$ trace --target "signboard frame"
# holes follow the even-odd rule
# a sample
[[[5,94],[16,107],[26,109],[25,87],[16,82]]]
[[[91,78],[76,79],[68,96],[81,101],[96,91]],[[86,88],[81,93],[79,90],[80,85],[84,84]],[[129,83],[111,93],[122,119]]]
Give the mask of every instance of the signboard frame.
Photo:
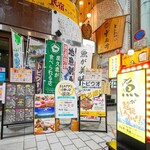
[[[118,145],[122,146],[125,145],[126,147],[127,148],[132,146],[132,149],[140,150],[143,149],[141,150],[146,150],[146,70],[144,69],[140,70],[136,70],[139,71],[143,71],[145,76],[144,78],[145,82],[144,80],[145,84],[145,136],[144,134],[145,138],[145,143],[144,143],[137,139],[132,137],[127,134],[123,133],[123,132],[118,130],[118,115],[119,117],[118,110],[119,112],[118,106],[118,102],[119,98],[118,97],[118,93],[119,93],[121,92],[117,90],[117,113],[116,118],[117,122],[116,123],[117,139]],[[127,74],[130,73],[135,72],[137,71],[133,71],[129,72],[117,74],[117,89],[118,89],[119,80],[118,78],[123,74]],[[140,80],[142,79],[139,76]],[[144,92],[143,90],[142,92]]]
[[[28,83],[12,82],[3,82],[6,83],[5,90],[5,100],[4,104],[2,104],[2,114],[1,129],[1,139],[3,139],[3,130],[4,126],[15,125],[13,126],[20,124],[24,124],[33,123],[34,121],[33,117],[34,115],[34,95],[36,92],[36,83],[32,82],[34,83]],[[30,104],[25,104],[25,100],[27,97],[25,99],[25,96],[27,96],[26,94],[22,96],[20,98],[22,98],[24,96],[24,101],[23,105],[25,106],[19,106],[20,104],[21,103],[17,102],[16,97],[17,97],[17,85],[21,85],[26,86],[24,85],[29,85],[29,84],[34,86],[34,92],[34,94],[33,91],[29,92],[32,93],[33,93],[32,95],[28,94],[28,96],[31,96],[33,97],[32,107],[28,107],[26,106]],[[13,122],[8,123],[4,121],[6,115],[5,111],[6,113],[6,109],[12,109],[10,110],[14,109],[14,111],[21,109],[24,109],[24,120],[22,121],[16,121],[16,111],[15,114],[15,121]],[[14,107],[10,106],[12,107],[7,106],[6,108],[6,98],[8,95],[6,94],[7,92],[7,85],[10,84],[11,84],[16,86],[16,89],[14,93],[16,95],[11,95],[15,97],[15,102],[13,103],[15,103]],[[27,120],[27,117],[26,120],[25,119],[26,115],[25,117],[25,110],[27,109],[32,109],[33,115],[31,119]],[[11,93],[10,90],[8,93]],[[19,98],[19,94],[18,96]]]

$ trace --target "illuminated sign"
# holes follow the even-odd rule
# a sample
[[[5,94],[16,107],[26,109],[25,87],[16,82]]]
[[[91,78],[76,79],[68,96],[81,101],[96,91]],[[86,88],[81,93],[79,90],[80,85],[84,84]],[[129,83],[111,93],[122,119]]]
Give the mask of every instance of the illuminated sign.
[[[146,128],[145,121],[145,117],[146,119],[145,112],[145,108],[146,102],[145,104],[146,94],[146,86],[145,88],[146,83],[145,70],[138,70],[138,71],[123,73],[125,74],[118,74],[117,79],[117,101],[118,99],[117,106],[118,113],[117,118],[117,130],[139,141],[143,143],[145,143],[145,130],[146,132],[145,126]]]

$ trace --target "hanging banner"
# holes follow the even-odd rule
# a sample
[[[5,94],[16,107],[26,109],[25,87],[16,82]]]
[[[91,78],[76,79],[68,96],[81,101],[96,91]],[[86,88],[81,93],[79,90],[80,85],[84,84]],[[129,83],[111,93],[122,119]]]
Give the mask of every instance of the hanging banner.
[[[137,70],[139,71],[134,71],[121,74],[118,74],[117,79],[117,111],[117,130],[139,141],[143,143],[145,143],[146,139],[145,140],[146,130],[146,123],[145,125],[146,115],[145,111],[146,107],[146,91],[146,75],[145,70]]]
[[[31,69],[17,68],[10,68],[10,82],[20,82],[24,83],[22,82],[27,83],[32,83],[32,70]]]
[[[73,82],[75,77],[74,78],[75,74],[75,68],[76,62],[75,58],[76,52],[76,48],[73,47],[67,44],[64,44],[63,48],[62,63],[62,69],[61,76],[61,80],[68,80]]]
[[[99,54],[111,51],[112,50],[114,50],[122,47],[123,42],[124,32],[126,16],[120,16],[116,17],[107,19],[106,20],[98,29],[96,32],[96,39],[98,47],[98,52]]]
[[[39,0],[27,0],[25,1],[31,2],[38,5],[45,7],[51,10],[51,9],[59,12],[65,15],[71,19],[78,24],[78,12],[76,7],[75,4],[74,5],[71,1],[67,0],[68,1],[60,0],[41,0],[43,1]]]
[[[34,71],[35,71],[36,65],[35,66],[36,62],[38,62],[43,63],[44,61],[45,47],[45,43],[42,42],[36,39],[29,37],[28,38],[28,43],[29,41],[28,46],[27,52],[26,56],[27,54],[26,62],[27,60],[26,64],[28,68],[33,70]]]
[[[50,40],[47,40],[46,43],[46,50],[45,63],[44,80],[44,93],[47,94],[54,94],[55,92],[55,88],[58,83],[59,83],[60,79],[60,73],[61,61],[62,45],[61,43]]]
[[[109,78],[116,78],[117,72],[119,71],[121,64],[121,54],[118,54],[118,55],[110,57],[109,60]]]
[[[105,94],[101,94],[103,95],[99,94],[101,93],[99,89],[95,89],[97,90],[92,90],[89,92],[87,92],[83,94],[81,94],[80,99],[80,115],[83,116],[106,116],[106,105]]]
[[[42,93],[42,85],[43,81],[42,83],[43,79],[43,63],[40,63],[38,62],[34,65],[36,66],[35,71],[35,75],[34,82],[36,82],[37,88],[37,93]]]
[[[77,97],[75,93],[75,85],[70,81],[66,81],[68,80],[59,82],[57,86],[56,85],[55,95],[55,99],[56,101],[55,104],[56,109],[57,107],[56,112],[56,118],[77,118]]]
[[[16,68],[23,68],[23,64],[24,50],[24,44],[23,37],[21,36],[17,33],[12,30],[11,29],[12,41],[13,55],[13,67]]]
[[[54,100],[54,95],[52,94],[36,94],[35,97],[35,103],[34,124],[34,133],[37,134],[43,134],[50,133],[55,131],[55,117]]]
[[[92,53],[88,52],[86,47],[82,47],[77,49],[76,58],[76,62],[75,77],[75,85],[77,86],[79,85],[79,81],[83,80],[85,76],[85,72],[86,68],[91,68],[92,58]]]

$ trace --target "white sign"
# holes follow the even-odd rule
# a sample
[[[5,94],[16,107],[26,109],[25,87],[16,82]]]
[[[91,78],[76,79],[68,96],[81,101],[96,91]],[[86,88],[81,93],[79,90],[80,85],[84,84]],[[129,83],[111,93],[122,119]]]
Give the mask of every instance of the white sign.
[[[67,81],[62,81],[57,84],[55,91],[55,101],[56,99],[55,104],[56,116],[54,117],[59,118],[77,118],[77,96],[75,94],[75,88],[74,84],[70,81],[65,80]]]
[[[26,69],[20,68],[16,69],[18,68],[10,68],[10,82],[19,82],[32,83],[32,70],[30,69]]]

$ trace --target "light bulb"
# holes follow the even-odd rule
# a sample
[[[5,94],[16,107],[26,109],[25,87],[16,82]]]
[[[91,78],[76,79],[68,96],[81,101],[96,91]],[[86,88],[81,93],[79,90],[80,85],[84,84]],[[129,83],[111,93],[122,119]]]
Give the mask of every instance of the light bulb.
[[[87,16],[87,18],[90,18],[91,17],[91,13],[88,13]]]

